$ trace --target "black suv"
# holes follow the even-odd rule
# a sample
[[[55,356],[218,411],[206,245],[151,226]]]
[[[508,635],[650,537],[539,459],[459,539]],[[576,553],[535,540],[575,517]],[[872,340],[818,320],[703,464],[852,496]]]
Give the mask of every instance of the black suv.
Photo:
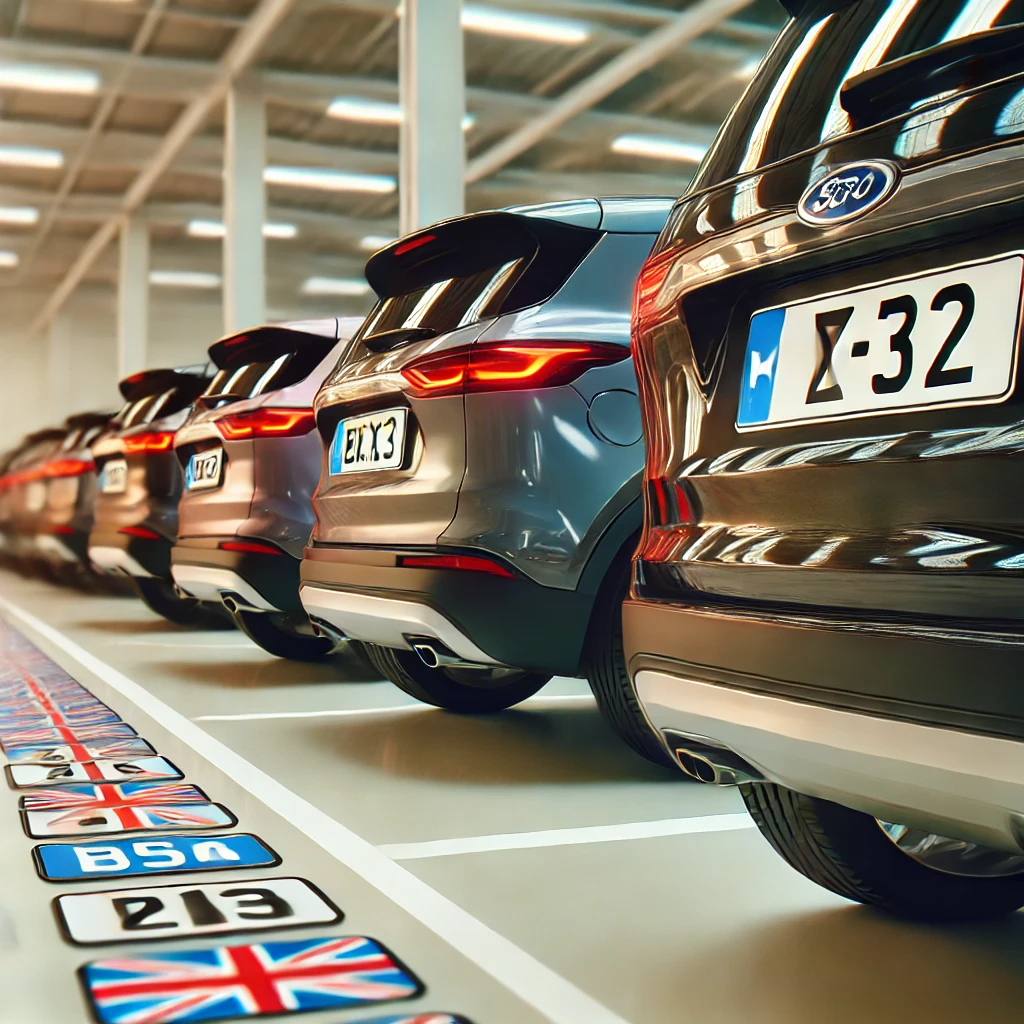
[[[845,897],[918,918],[952,920],[996,916],[1024,905],[1024,527],[1018,476],[1024,463],[1024,411],[1018,363],[1024,221],[1024,1],[932,0],[790,1],[791,19],[716,140],[687,195],[678,203],[642,274],[634,317],[634,342],[647,439],[646,528],[624,617],[626,651],[640,703],[682,768],[705,781],[738,783],[760,830],[792,867]]]

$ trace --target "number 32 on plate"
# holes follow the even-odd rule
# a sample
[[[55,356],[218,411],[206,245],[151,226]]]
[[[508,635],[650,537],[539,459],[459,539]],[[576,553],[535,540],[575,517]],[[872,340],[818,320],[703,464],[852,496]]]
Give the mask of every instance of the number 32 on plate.
[[[342,913],[329,899],[308,881],[296,877],[201,884],[164,886],[62,895],[55,900],[58,919],[67,938],[80,945],[166,938],[333,923],[342,920]]]

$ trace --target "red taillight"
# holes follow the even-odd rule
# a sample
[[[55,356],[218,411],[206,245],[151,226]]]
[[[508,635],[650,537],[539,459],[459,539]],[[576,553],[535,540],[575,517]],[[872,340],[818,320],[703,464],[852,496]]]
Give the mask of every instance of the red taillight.
[[[61,524],[48,527],[46,532],[53,534],[66,535],[73,535],[75,532],[74,528],[65,524]]]
[[[269,544],[265,544],[257,541],[225,541],[218,544],[221,550],[233,552],[274,555],[281,556],[286,553]]]
[[[294,437],[308,434],[316,426],[312,409],[280,408],[267,408],[226,415],[215,421],[216,428],[226,440],[239,440],[260,437]]]
[[[641,270],[634,293],[632,316],[634,327],[646,312],[647,307],[659,293],[663,284],[674,261],[674,253],[669,253],[648,261]]]
[[[59,459],[48,463],[29,475],[29,479],[42,478],[64,478],[82,475],[94,470],[94,464],[91,460],[67,459]]]
[[[132,454],[165,451],[170,449],[175,436],[173,432],[146,432],[123,438],[125,454]]]
[[[119,529],[117,533],[141,539],[155,540],[159,540],[163,539],[159,533],[149,528],[141,526],[128,526]]]
[[[592,367],[617,363],[629,357],[629,349],[612,343],[552,341],[489,342],[457,349],[424,358],[405,367],[401,372],[410,385],[413,396],[424,398],[458,394],[530,389],[560,386],[570,383]]]
[[[482,556],[466,555],[429,555],[419,555],[399,556],[397,560],[398,566],[408,568],[451,569],[475,571],[508,578],[516,578],[514,573],[505,565]]]
[[[647,502],[646,527],[639,555],[643,561],[654,562],[674,561],[682,548],[689,544],[694,533],[695,515],[688,495],[682,483],[659,478],[647,480]]]

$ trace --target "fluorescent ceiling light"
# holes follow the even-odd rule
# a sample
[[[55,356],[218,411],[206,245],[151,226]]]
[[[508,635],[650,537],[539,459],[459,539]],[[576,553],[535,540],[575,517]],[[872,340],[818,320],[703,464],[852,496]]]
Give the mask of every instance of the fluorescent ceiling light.
[[[0,223],[23,225],[32,225],[38,222],[39,216],[39,210],[34,207],[24,206],[26,207],[0,207]]]
[[[0,267],[9,268],[18,266],[19,261],[19,257],[17,253],[10,251],[0,251]]]
[[[399,124],[403,118],[400,104],[350,96],[340,96],[331,101],[327,109],[327,114],[332,117],[342,119],[374,123]]]
[[[375,235],[366,235],[360,241],[360,247],[369,251],[375,251],[389,245],[398,239],[394,237]]]
[[[264,181],[270,184],[275,184],[331,191],[346,191],[380,193],[390,193],[395,191],[397,187],[396,179],[390,176],[347,172],[319,167],[302,167],[268,166],[264,168]]]
[[[589,27],[581,22],[539,15],[533,15],[474,5],[464,5],[461,22],[463,28],[491,34],[572,45],[586,41],[590,35]]]
[[[29,146],[11,145],[0,145],[0,164],[10,166],[53,169],[61,167],[65,163],[62,151]]]
[[[698,164],[706,154],[708,147],[700,144],[687,143],[665,137],[627,134],[616,138],[611,147],[614,152],[665,159],[680,160]]]
[[[363,296],[370,292],[370,286],[366,281],[359,279],[343,279],[313,276],[305,280],[301,289],[303,295]]]
[[[92,94],[98,91],[100,84],[100,77],[97,72],[89,70],[46,65],[0,62],[0,88],[20,89],[43,92],[82,94]]]
[[[329,105],[326,112],[329,116],[339,119],[373,123],[399,125],[402,121],[402,107],[396,103],[368,99],[357,97],[342,96],[334,99]],[[466,113],[462,120],[463,131],[470,129],[476,122],[476,116]]]
[[[194,219],[188,223],[187,232],[192,237],[217,239],[224,238],[227,229],[221,221]],[[296,225],[288,223],[276,223],[268,222],[263,224],[263,236],[267,238],[288,239],[296,237],[298,230]]]
[[[154,270],[149,273],[149,280],[151,284],[160,286],[211,289],[220,287],[221,279],[218,274],[192,271]]]

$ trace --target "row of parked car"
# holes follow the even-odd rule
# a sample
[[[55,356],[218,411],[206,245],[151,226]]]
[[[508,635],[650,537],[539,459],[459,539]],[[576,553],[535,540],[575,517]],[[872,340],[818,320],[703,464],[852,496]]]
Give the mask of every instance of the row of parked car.
[[[1024,3],[964,0],[893,4],[885,0],[790,0],[792,16],[681,200],[646,197],[583,200],[460,217],[405,237],[370,257],[365,274],[379,300],[368,318],[268,325],[216,341],[209,368],[146,371],[121,382],[126,407],[113,419],[78,416],[59,431],[36,433],[8,462],[0,486],[5,551],[129,577],[152,609],[180,624],[236,625],[274,655],[312,660],[353,643],[406,694],[455,712],[497,712],[533,695],[553,674],[586,676],[607,721],[640,754],[708,783],[737,784],[760,830],[792,867],[840,895],[918,919],[961,920],[998,916],[1024,906],[1024,716],[1019,679],[1024,662],[1024,535],[1015,482],[1024,454],[1018,358],[1024,255],[1021,251]]]

